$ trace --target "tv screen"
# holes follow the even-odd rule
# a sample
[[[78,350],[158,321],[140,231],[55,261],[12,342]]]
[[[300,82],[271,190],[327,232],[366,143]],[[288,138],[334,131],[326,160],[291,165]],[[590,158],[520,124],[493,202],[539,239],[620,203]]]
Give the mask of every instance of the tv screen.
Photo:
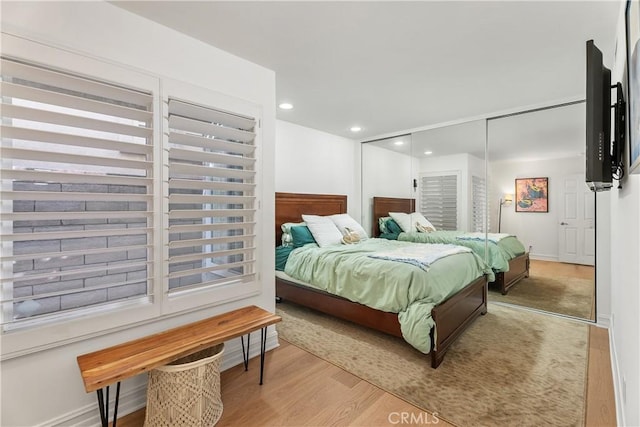
[[[592,39],[586,42],[586,182],[592,191],[602,191],[612,188],[611,135],[611,71],[604,66],[602,53],[595,45]]]

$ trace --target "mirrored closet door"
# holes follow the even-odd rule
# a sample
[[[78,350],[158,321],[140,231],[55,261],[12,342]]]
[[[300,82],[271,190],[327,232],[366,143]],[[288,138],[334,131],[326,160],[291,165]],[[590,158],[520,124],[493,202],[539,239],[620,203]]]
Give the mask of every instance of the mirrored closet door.
[[[434,225],[436,230],[485,233],[486,210],[485,141],[485,120],[477,120],[449,126],[416,132],[412,134],[412,155],[417,161],[416,179],[418,188],[416,206]]]
[[[479,120],[438,128],[419,131],[406,135],[362,143],[362,201],[363,225],[372,231],[373,207],[374,197],[415,199],[415,210],[420,212],[439,230],[485,233],[487,221],[487,188],[485,166],[486,120]]]
[[[413,187],[414,172],[417,168],[418,159],[414,158],[412,152],[412,135],[407,134],[399,136],[377,140],[361,144],[362,174],[362,226],[373,236],[373,197],[414,198],[417,190]]]
[[[591,320],[595,319],[595,197],[585,184],[585,103],[580,102],[490,119],[487,121],[490,230],[517,236],[531,254],[529,277],[521,280],[505,294],[489,290],[490,300]]]

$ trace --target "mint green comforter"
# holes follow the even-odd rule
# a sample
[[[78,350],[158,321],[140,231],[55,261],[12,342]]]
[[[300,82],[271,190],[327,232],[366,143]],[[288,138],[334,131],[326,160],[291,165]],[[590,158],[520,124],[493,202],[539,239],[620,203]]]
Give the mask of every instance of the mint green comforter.
[[[376,239],[369,239],[353,245],[343,245],[320,248],[316,245],[310,244],[292,251],[285,266],[285,274],[325,291],[382,311],[397,313],[404,339],[421,352],[428,353],[431,347],[429,332],[434,325],[431,315],[432,308],[442,302],[485,273],[493,281],[493,273],[475,252],[466,252],[445,257],[434,262],[427,272],[415,266],[397,261],[375,259],[367,256],[372,253],[388,251],[403,245],[413,245],[414,243]]]
[[[483,259],[485,259],[485,245],[484,241],[467,240],[458,239],[457,237],[465,234],[465,232],[459,231],[436,231],[431,233],[411,232],[403,232],[399,234],[398,239],[400,241],[423,243],[446,243],[459,245],[468,247],[471,249]],[[490,241],[487,242],[488,255],[486,261],[495,272],[505,272],[509,271],[509,261],[514,258],[525,253],[524,245],[514,236],[510,236],[502,239],[497,243]]]

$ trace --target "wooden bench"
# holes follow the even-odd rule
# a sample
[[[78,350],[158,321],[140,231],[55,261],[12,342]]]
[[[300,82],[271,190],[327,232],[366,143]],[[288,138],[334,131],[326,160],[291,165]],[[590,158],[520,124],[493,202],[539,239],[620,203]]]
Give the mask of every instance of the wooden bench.
[[[234,338],[241,337],[243,355],[245,370],[248,368],[250,337],[251,332],[261,329],[261,347],[260,386],[263,381],[264,360],[266,345],[266,331],[267,327],[281,321],[281,317],[255,306],[249,306],[152,335],[76,357],[87,392],[97,391],[102,426],[108,427],[108,417],[109,385],[117,383],[113,420],[113,427],[116,426],[120,381],[151,370],[193,353],[219,344]],[[243,335],[248,335],[246,353]],[[102,390],[106,389],[106,397]]]

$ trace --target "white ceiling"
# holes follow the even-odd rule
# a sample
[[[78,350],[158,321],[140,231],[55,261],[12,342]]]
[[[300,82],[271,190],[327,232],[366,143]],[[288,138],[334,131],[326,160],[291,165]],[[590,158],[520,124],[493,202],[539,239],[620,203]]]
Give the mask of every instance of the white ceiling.
[[[294,110],[278,111],[278,119],[358,140],[366,140],[462,119],[484,117],[525,107],[583,98],[585,90],[585,41],[592,38],[603,52],[606,64],[611,67],[620,1],[529,1],[325,2],[115,1],[115,5],[172,28],[275,71],[277,102],[289,101],[294,104]],[[357,124],[364,129],[358,134],[350,133],[349,128]]]

